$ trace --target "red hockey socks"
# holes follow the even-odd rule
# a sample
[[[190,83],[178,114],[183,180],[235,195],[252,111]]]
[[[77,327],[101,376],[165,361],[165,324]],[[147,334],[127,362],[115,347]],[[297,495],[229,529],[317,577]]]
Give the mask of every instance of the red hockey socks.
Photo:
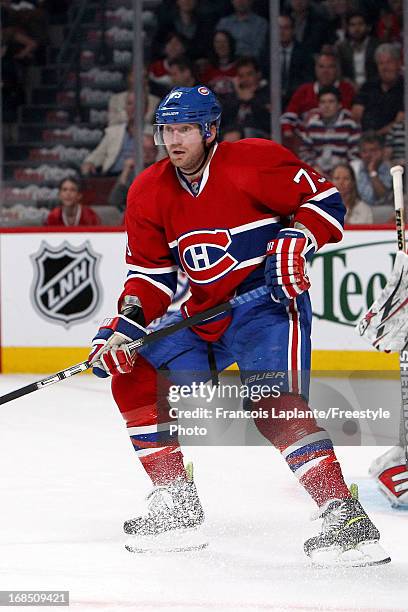
[[[130,438],[137,455],[147,474],[155,485],[163,485],[178,479],[186,479],[186,474],[183,462],[183,456],[178,441],[177,434],[171,432],[170,427],[176,423],[170,419],[168,412],[168,404],[166,399],[168,384],[166,380],[159,379],[159,375],[153,367],[139,355],[134,368],[130,374],[117,375],[112,378],[112,393],[125,421]]]
[[[300,395],[286,394],[274,401],[273,406],[276,414],[281,411],[295,411],[298,415],[302,412],[307,416],[295,416],[291,418],[278,418],[260,419],[255,420],[258,429],[281,453],[286,460],[290,468],[305,489],[319,506],[334,498],[343,499],[351,496],[342,474],[341,468],[334,451],[332,442],[328,433],[316,424],[315,417],[306,415],[309,410],[305,400]],[[271,405],[262,405],[262,409],[272,411]]]

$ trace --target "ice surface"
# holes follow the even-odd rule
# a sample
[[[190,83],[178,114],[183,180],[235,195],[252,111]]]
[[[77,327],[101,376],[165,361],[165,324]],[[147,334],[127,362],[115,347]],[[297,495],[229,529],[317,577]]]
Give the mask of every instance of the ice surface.
[[[81,375],[2,406],[0,412],[0,488],[1,492],[0,551],[0,590],[70,590],[71,610],[110,612],[117,610],[190,612],[283,610],[335,612],[362,611],[408,611],[408,512],[392,510],[367,476],[369,461],[385,449],[376,447],[338,449],[347,480],[359,484],[362,501],[382,533],[382,543],[391,555],[392,563],[382,567],[317,570],[310,567],[302,549],[303,541],[317,530],[318,524],[308,522],[314,505],[300,487],[276,451],[269,447],[185,448],[185,457],[194,461],[197,486],[207,513],[206,530],[211,545],[202,551],[156,555],[132,555],[124,549],[123,520],[139,513],[149,486],[148,480],[139,467],[120,416],[111,398],[108,382]],[[37,376],[0,376],[0,395],[39,377]]]

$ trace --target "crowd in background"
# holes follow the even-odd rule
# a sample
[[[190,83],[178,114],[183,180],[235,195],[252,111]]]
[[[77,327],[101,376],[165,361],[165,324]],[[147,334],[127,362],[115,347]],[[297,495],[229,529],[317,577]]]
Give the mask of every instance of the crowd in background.
[[[15,121],[18,107],[26,101],[26,89],[29,84],[29,68],[33,65],[44,65],[46,60],[45,51],[49,38],[49,23],[52,14],[66,12],[68,5],[68,0],[0,0],[1,22],[1,66],[2,82],[3,120],[6,125]]]
[[[282,143],[334,183],[342,194],[347,208],[346,222],[350,224],[370,224],[392,221],[390,164],[405,162],[402,52],[403,18],[402,0],[326,0],[321,2],[308,0],[283,0],[279,20],[282,118]],[[260,0],[163,0],[157,11],[154,37],[144,74],[145,121],[143,143],[145,168],[165,154],[154,146],[152,132],[155,109],[162,96],[176,86],[207,85],[216,93],[223,107],[220,139],[232,142],[247,137],[270,138],[270,86],[268,2]],[[130,69],[127,79],[128,90],[114,95],[109,100],[108,124],[102,139],[81,165],[81,177],[109,176],[116,178],[108,202],[124,212],[127,191],[134,177],[134,116],[133,73]],[[40,52],[40,32],[46,21],[47,1],[32,2],[38,14],[37,27],[29,30],[8,23],[9,0],[1,0],[2,10],[6,16],[6,51],[13,64],[31,59]],[[48,215],[47,224],[59,222],[68,225],[97,223],[98,219],[87,210],[81,211],[81,183],[75,178],[60,185],[61,212]],[[18,88],[12,87],[7,95],[18,95]]]

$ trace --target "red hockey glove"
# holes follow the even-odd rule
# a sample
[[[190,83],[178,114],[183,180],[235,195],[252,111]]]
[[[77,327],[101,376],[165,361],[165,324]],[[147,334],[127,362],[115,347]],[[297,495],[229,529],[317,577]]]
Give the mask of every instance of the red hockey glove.
[[[271,292],[271,297],[274,301],[288,305],[289,301],[310,288],[310,282],[306,272],[306,261],[314,252],[315,248],[312,242],[302,230],[289,228],[280,230],[276,238],[268,243],[266,256],[265,271],[266,284]]]
[[[137,354],[137,351],[130,351],[126,343],[142,338],[146,335],[146,329],[142,326],[123,315],[116,315],[115,317],[106,319],[102,324],[92,342],[92,348],[88,360],[93,366],[93,373],[97,376],[103,378],[113,375],[128,373],[132,371]]]

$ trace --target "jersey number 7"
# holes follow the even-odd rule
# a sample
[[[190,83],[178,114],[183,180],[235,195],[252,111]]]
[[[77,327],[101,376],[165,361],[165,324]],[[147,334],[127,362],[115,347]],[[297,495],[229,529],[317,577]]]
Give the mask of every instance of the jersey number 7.
[[[301,168],[297,173],[293,179],[294,182],[299,184],[302,177],[304,176],[308,182],[312,190],[312,193],[316,193],[318,190],[309,173],[303,168]]]

